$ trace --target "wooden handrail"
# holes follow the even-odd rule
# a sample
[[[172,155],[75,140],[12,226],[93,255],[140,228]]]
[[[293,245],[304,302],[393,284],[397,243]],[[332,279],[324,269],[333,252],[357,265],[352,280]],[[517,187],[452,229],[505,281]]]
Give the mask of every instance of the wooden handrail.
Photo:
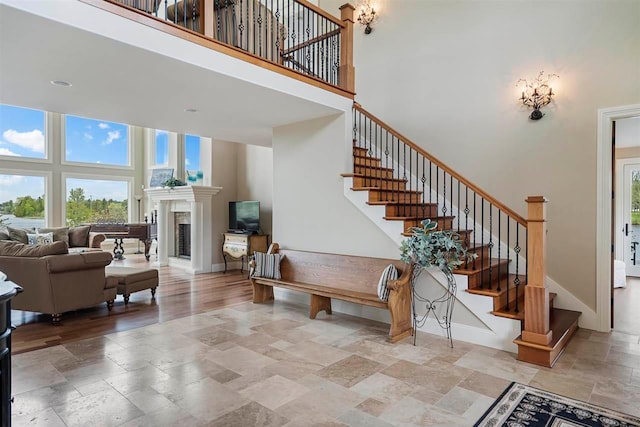
[[[366,115],[370,119],[388,132],[419,153],[457,180],[489,202],[494,206],[506,213],[523,226],[527,227],[528,221],[520,215],[468,180],[456,172],[451,168],[435,157],[431,155],[408,138],[396,131],[390,126],[366,110],[358,103],[354,101],[354,108]]]
[[[345,27],[344,23],[339,19],[315,5],[306,0],[293,0],[293,1],[302,5],[312,10],[323,17],[331,21],[342,28]]]
[[[341,29],[336,29],[329,32],[297,45],[293,47],[287,49],[282,52],[283,56],[301,49],[333,36],[340,34]]]

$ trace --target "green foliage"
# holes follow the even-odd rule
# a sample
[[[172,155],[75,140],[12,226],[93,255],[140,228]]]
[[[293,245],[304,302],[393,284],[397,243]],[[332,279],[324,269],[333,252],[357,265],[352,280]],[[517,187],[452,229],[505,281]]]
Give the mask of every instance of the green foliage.
[[[177,186],[184,186],[187,184],[186,183],[176,178],[171,178],[163,182],[162,186],[164,187],[168,187],[172,189]]]
[[[16,202],[12,204],[12,211],[11,213],[17,217],[25,217],[40,218],[44,217],[44,198],[41,196],[36,199],[30,196],[25,196],[17,198]]]
[[[435,231],[437,227],[437,223],[427,219],[422,222],[422,227],[413,227],[409,230],[414,234],[402,242],[401,248],[401,260],[406,263],[413,263],[423,268],[437,267],[444,272],[449,273],[467,260],[474,260],[478,255],[469,253],[465,249],[458,233],[451,230]]]
[[[93,200],[91,199],[86,199],[85,193],[82,188],[70,189],[66,206],[67,226],[73,226],[88,223],[96,222],[107,219],[116,222],[126,222],[128,217],[128,204],[127,200],[121,201],[102,199]]]

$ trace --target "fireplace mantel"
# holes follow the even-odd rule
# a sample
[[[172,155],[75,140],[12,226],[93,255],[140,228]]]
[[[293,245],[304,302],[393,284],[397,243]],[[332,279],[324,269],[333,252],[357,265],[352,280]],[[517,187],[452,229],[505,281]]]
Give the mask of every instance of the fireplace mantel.
[[[222,187],[200,186],[181,186],[183,187],[146,189],[145,193],[150,197],[152,203],[156,204],[158,208],[158,266],[165,266],[170,264],[185,268],[193,274],[212,272],[213,249],[212,244],[213,239],[212,230],[212,197],[222,190]],[[174,234],[174,227],[173,212],[189,212],[191,217],[191,258],[190,263],[180,262],[174,257],[170,257],[169,250],[169,242]]]

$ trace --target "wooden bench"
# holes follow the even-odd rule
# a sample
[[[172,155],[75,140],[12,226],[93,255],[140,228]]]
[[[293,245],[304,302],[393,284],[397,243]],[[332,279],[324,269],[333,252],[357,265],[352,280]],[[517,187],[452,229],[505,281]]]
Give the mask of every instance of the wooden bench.
[[[251,281],[253,288],[253,303],[262,303],[274,299],[273,286],[304,292],[310,294],[310,318],[315,319],[317,313],[324,310],[327,314],[331,314],[331,299],[333,298],[364,305],[388,309],[391,316],[391,325],[388,340],[395,342],[413,333],[412,323],[410,278],[412,268],[398,260],[332,254],[280,249],[276,242],[269,247],[268,253],[280,253],[286,256],[281,262],[281,280],[253,277]],[[390,291],[388,302],[384,302],[379,299],[377,293],[378,282],[383,271],[389,264],[394,264],[398,270],[400,278],[387,284]],[[251,265],[256,266],[253,260]]]

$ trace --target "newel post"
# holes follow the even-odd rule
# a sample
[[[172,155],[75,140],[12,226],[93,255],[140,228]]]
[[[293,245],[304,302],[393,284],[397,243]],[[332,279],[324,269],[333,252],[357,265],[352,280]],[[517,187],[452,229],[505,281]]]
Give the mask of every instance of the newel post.
[[[340,32],[341,39],[340,46],[339,86],[347,91],[355,92],[355,69],[353,65],[353,31],[355,7],[348,3],[340,6],[341,15],[341,19],[344,25]]]
[[[546,198],[542,196],[530,196],[525,200],[528,204],[528,232],[527,243],[528,247],[527,264],[527,283],[525,287],[525,312],[524,329],[522,333],[522,340],[541,345],[548,345],[552,339],[552,332],[550,328],[550,313],[549,292],[546,286]]]

